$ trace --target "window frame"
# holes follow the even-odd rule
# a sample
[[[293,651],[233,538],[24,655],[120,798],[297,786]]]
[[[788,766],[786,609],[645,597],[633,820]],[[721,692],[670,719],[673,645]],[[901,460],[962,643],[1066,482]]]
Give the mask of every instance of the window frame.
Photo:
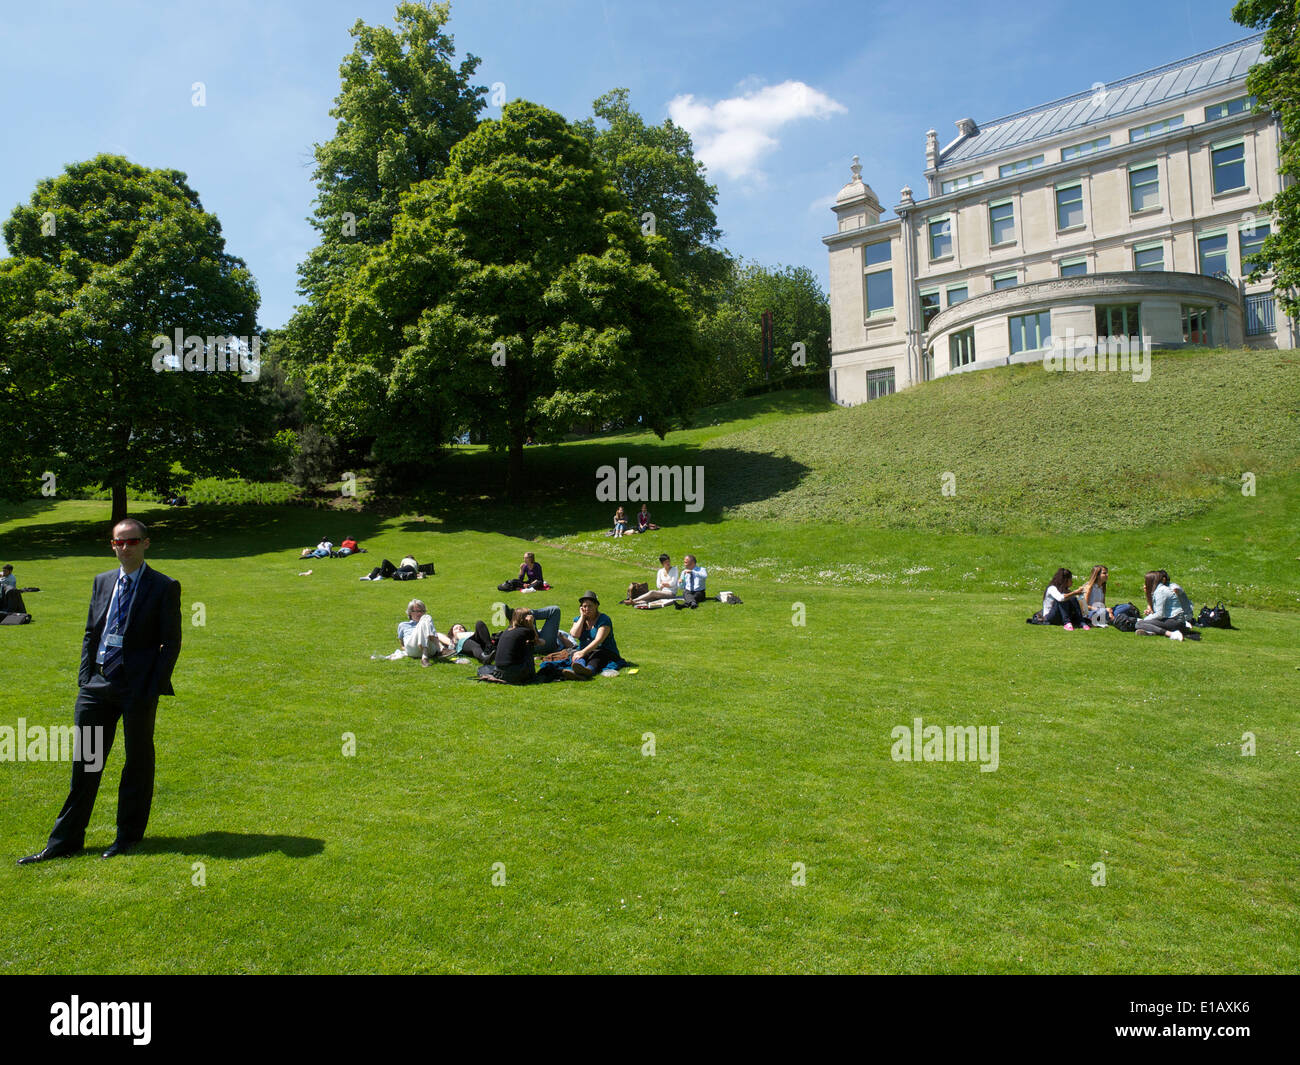
[[[1211,182],[1212,192],[1215,196],[1238,192],[1249,188],[1247,181],[1245,143],[1244,138],[1236,138],[1232,140],[1210,145]],[[1240,158],[1228,161],[1227,165],[1241,165],[1241,184],[1222,188],[1218,185],[1219,179],[1220,167],[1226,165],[1215,158],[1219,152],[1239,148],[1241,153]]]
[[[984,180],[984,172],[980,170],[960,177],[943,181],[941,185],[941,194],[948,194],[983,184]]]
[[[1015,206],[1014,198],[1006,198],[987,202],[987,207],[989,226],[989,242],[990,248],[994,248],[1012,245],[1017,242],[1016,229]],[[995,239],[995,220],[993,216],[994,211],[1002,208],[1010,208],[1009,219],[1012,235],[1009,239],[999,240]]]
[[[1110,135],[1105,135],[1090,141],[1061,148],[1060,154],[1061,162],[1068,162],[1076,160],[1106,149],[1110,146]],[[1067,155],[1070,151],[1076,154]]]
[[[1087,256],[1062,259],[1058,262],[1058,276],[1062,278],[1080,276],[1087,276],[1088,272],[1087,267],[1088,265]],[[1078,266],[1084,267],[1081,271],[1070,273],[1065,272],[1066,268]]]
[[[930,321],[943,310],[942,293],[939,286],[933,286],[918,290],[918,296],[922,319],[922,331],[928,330]],[[935,297],[934,312],[927,321],[925,299],[930,296]]]
[[[1009,342],[1009,354],[1014,355],[1047,350],[1052,336],[1051,327],[1051,309],[1035,312],[1030,312],[1020,315],[1009,315],[1007,319]],[[1018,321],[1022,323],[1020,330],[1020,338],[1023,343],[1029,338],[1025,325],[1030,318],[1035,319],[1035,339],[1039,342],[1034,346],[1016,347],[1016,327],[1012,324]],[[1046,318],[1046,333],[1043,333],[1041,319]]]
[[[1007,178],[1035,170],[1045,165],[1045,154],[1040,154],[1002,165],[999,168],[999,178]]]
[[[1020,286],[1019,270],[1013,270],[990,275],[991,291],[1002,291]],[[1011,284],[1002,284],[1009,280]]]
[[[863,245],[864,265],[864,305],[867,319],[892,315],[895,307],[892,277],[892,238],[887,240]],[[871,304],[871,279],[880,277],[888,274],[889,304],[873,310]],[[881,247],[889,249],[888,258],[874,262],[869,261],[869,249]],[[886,262],[890,264],[882,269],[868,269],[872,266],[880,266]]]
[[[1198,272],[1203,276],[1214,276],[1221,271],[1207,272],[1205,268],[1205,260],[1206,254],[1203,247],[1204,241],[1223,240],[1222,252],[1210,254],[1221,254],[1223,266],[1221,272],[1230,275],[1229,266],[1229,250],[1228,229],[1224,227],[1195,233]]]
[[[1137,143],[1172,131],[1181,128],[1185,122],[1185,114],[1171,116],[1160,121],[1129,129],[1129,143]]]
[[[930,262],[941,261],[954,257],[955,251],[953,216],[950,212],[945,214],[927,217],[926,221],[927,231],[927,247]],[[949,231],[943,235],[941,231],[939,235],[947,241],[947,250],[942,254],[934,255],[936,234],[934,229],[934,225],[947,226]]]
[[[972,326],[949,335],[950,374],[963,366],[972,365],[976,360],[974,340],[974,327]]]
[[[1134,272],[1166,272],[1164,267],[1165,257],[1165,241],[1142,242],[1132,245],[1133,267]],[[1138,255],[1143,252],[1151,251],[1156,249],[1160,250],[1160,267],[1156,269],[1149,266],[1145,267],[1138,265]]]
[[[1066,184],[1054,186],[1056,206],[1056,231],[1060,233],[1072,230],[1085,228],[1087,224],[1085,204],[1082,181],[1077,181]],[[1078,191],[1077,201],[1069,201],[1070,205],[1077,202],[1080,221],[1071,224],[1062,226],[1061,210],[1062,210],[1061,192]]]
[[[1129,164],[1127,168],[1130,209],[1130,214],[1137,214],[1161,209],[1163,205],[1161,198],[1159,160],[1145,160],[1140,163]],[[1137,186],[1134,181],[1135,174],[1151,169],[1154,173],[1154,180],[1138,183],[1143,188],[1154,184],[1156,202],[1142,207],[1137,206],[1134,196]]]

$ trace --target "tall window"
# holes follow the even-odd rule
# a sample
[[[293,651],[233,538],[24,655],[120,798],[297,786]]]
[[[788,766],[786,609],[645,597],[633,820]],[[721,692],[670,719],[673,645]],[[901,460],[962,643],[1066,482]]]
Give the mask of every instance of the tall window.
[[[1087,273],[1087,262],[1086,258],[1077,258],[1075,259],[1062,260],[1059,265],[1059,273],[1061,277],[1085,276]]]
[[[1012,354],[1046,348],[1050,339],[1050,312],[1044,311],[1038,313],[1009,317],[1010,349]]]
[[[1129,179],[1131,210],[1137,212],[1160,206],[1158,166],[1154,162],[1129,168]]]
[[[1244,301],[1245,317],[1245,333],[1248,337],[1276,332],[1274,298],[1269,292],[1245,297]]]
[[[1018,284],[1018,275],[1014,272],[1009,272],[1004,274],[994,275],[992,281],[992,286],[994,291],[1016,287]]]
[[[968,298],[968,289],[966,285],[948,287],[947,294],[948,306],[952,306],[964,301]]]
[[[1256,263],[1249,262],[1249,257],[1257,254],[1262,250],[1263,242],[1270,234],[1270,226],[1266,223],[1255,223],[1241,227],[1239,232],[1240,250],[1243,274],[1248,274],[1256,269],[1270,270],[1272,265],[1266,262]]]
[[[1143,272],[1164,271],[1164,247],[1163,242],[1134,246],[1134,270]]]
[[[895,377],[893,368],[882,370],[869,371],[867,375],[867,400],[873,400],[894,393],[895,389]]]
[[[1198,239],[1198,249],[1200,272],[1205,275],[1212,276],[1222,272],[1226,274],[1228,269],[1228,238],[1226,232],[1214,235],[1205,236]]]
[[[989,205],[990,236],[990,243],[995,246],[1013,241],[1015,237],[1014,208],[1012,201],[1008,200]]]
[[[1178,115],[1162,121],[1131,129],[1129,133],[1131,142],[1141,141],[1173,130],[1182,126],[1184,121],[1184,115]]]
[[[1141,335],[1140,322],[1140,306],[1136,304],[1100,306],[1095,307],[1096,333],[1097,337],[1137,337]]]
[[[1067,185],[1056,190],[1056,229],[1072,229],[1076,226],[1083,226],[1083,185]]]
[[[930,322],[941,311],[941,297],[938,289],[920,292],[920,299],[923,323],[923,329],[928,329]]]
[[[1218,193],[1246,187],[1243,142],[1236,142],[1211,148],[1214,190]]]
[[[973,327],[951,335],[949,339],[950,345],[950,371],[975,361],[974,336]]]
[[[893,309],[892,268],[876,269],[872,268],[892,263],[890,241],[864,246],[864,257],[866,268],[866,289],[867,311],[869,316],[886,312]]]
[[[930,219],[928,223],[930,259],[935,260],[952,255],[952,222],[950,216],[946,215],[938,218]]]
[[[1206,307],[1199,307],[1183,305],[1181,309],[1182,315],[1182,321],[1183,341],[1188,344],[1207,345],[1211,344],[1210,335],[1210,309]]]

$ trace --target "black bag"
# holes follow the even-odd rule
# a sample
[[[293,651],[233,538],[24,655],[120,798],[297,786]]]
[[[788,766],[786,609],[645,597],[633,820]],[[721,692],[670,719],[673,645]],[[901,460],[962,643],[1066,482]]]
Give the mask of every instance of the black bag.
[[[1203,607],[1195,623],[1197,627],[1211,627],[1228,629],[1232,627],[1229,611],[1220,600],[1215,607]]]
[[[20,612],[7,612],[0,615],[0,624],[7,625],[19,625],[31,623],[32,619],[31,614]]]
[[[1136,613],[1122,612],[1117,608],[1113,613],[1111,625],[1120,632],[1135,632],[1138,619]]]
[[[1044,625],[1049,624],[1039,611],[1025,620],[1028,624],[1039,625]]]
[[[522,580],[518,578],[512,578],[498,585],[498,590],[504,592],[516,592],[521,590],[524,586]]]

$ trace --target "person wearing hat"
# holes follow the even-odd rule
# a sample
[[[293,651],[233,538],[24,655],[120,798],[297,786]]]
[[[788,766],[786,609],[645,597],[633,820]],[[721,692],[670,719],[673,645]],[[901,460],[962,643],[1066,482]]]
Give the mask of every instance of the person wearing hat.
[[[580,614],[570,633],[577,643],[570,669],[565,671],[566,676],[590,678],[612,663],[617,665],[621,660],[613,632],[612,620],[600,610],[599,599],[594,591],[589,590],[580,597]]]
[[[660,568],[656,574],[656,586],[645,593],[630,600],[630,604],[639,608],[650,609],[661,608],[677,597],[680,578],[678,568],[672,565],[669,554],[663,553],[659,556]]]

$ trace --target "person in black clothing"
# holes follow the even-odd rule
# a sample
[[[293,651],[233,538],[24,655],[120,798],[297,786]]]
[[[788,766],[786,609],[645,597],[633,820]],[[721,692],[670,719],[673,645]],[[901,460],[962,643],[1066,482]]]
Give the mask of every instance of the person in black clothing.
[[[525,608],[517,608],[512,615],[511,627],[498,638],[494,664],[481,666],[478,675],[487,676],[512,684],[525,684],[534,680],[535,672],[533,656],[533,645],[541,639],[536,630],[532,611]]]

